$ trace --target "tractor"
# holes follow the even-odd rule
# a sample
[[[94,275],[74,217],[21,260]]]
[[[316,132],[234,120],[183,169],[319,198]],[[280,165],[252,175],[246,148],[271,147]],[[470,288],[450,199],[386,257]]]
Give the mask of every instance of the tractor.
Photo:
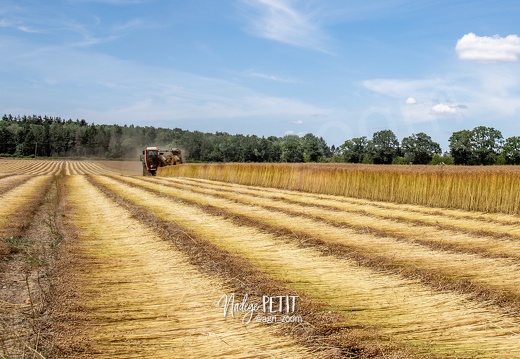
[[[162,167],[175,165],[183,163],[181,150],[177,148],[171,148],[167,150],[162,150],[156,147],[147,147],[142,153],[141,157],[141,161],[143,165],[143,176],[151,175],[155,176],[158,168]]]

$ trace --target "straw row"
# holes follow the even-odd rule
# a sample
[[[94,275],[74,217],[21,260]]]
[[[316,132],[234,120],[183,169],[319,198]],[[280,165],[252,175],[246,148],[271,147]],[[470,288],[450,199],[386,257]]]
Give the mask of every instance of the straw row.
[[[10,159],[6,159],[0,158],[0,172],[5,173],[10,173],[24,175],[46,175],[57,174],[61,169],[62,161],[46,160],[32,160]]]
[[[507,302],[511,305],[516,305],[520,296],[520,270],[520,266],[506,259],[496,258],[489,258],[468,254],[436,250],[412,241],[403,241],[387,236],[375,235],[346,228],[341,228],[323,221],[306,218],[299,213],[291,214],[273,211],[273,207],[263,208],[261,200],[257,198],[246,204],[237,203],[236,199],[228,200],[175,188],[171,185],[165,186],[145,180],[127,178],[123,181],[131,183],[200,205],[211,206],[232,215],[248,219],[254,225],[271,227],[273,231],[283,230],[297,235],[318,239],[326,243],[344,246],[346,252],[360,253],[364,259],[376,257],[381,269],[391,269],[397,272],[410,272],[414,277],[418,274],[443,278],[443,282],[451,282],[453,287],[461,286],[461,282],[472,284],[462,286],[463,291],[472,288],[480,295],[482,291],[494,298],[496,302]],[[366,228],[370,228],[372,221],[365,221]],[[422,231],[418,231],[417,236],[424,235]],[[426,272],[417,274],[417,270]],[[316,210],[309,207],[309,211]]]
[[[520,327],[516,317],[507,315],[490,305],[474,301],[464,294],[437,291],[416,281],[407,279],[395,274],[387,273],[361,266],[356,262],[349,259],[323,255],[322,251],[312,247],[304,248],[287,235],[267,233],[261,229],[239,223],[240,218],[234,221],[227,218],[234,203],[206,195],[208,203],[222,205],[222,215],[211,214],[199,206],[204,202],[193,200],[196,194],[177,191],[174,196],[191,197],[193,205],[178,200],[171,194],[166,197],[138,187],[145,185],[144,181],[125,179],[125,183],[135,181],[134,186],[105,177],[97,176],[93,179],[126,200],[148,209],[162,219],[192,232],[212,243],[248,260],[255,266],[274,278],[285,280],[290,288],[295,289],[321,301],[331,309],[348,315],[350,324],[371,325],[378,328],[392,338],[413,347],[420,352],[437,354],[446,357],[514,357],[519,355],[516,345],[519,338]],[[315,236],[324,234],[331,239],[338,228],[329,228],[321,223],[303,218],[293,217],[279,221],[300,231],[312,231]],[[375,239],[367,237],[350,240],[352,245],[358,245],[360,250],[377,251]],[[266,214],[261,208],[237,205],[237,211],[256,217]],[[412,252],[407,254],[409,263],[420,263],[426,259],[414,260],[412,253],[417,249],[422,250],[419,256],[428,256],[427,250],[416,246],[407,245]],[[447,253],[432,253],[426,262],[439,271],[450,262],[431,262],[433,258]],[[167,187],[156,183],[149,183],[166,195]],[[402,244],[383,239],[386,246],[394,245],[396,249]],[[372,248],[363,247],[362,239],[374,243]],[[459,272],[458,263],[453,263],[451,274]],[[480,259],[474,264],[481,269],[486,259]],[[269,220],[276,224],[276,217],[285,215],[278,212]],[[471,265],[469,256],[464,264]],[[460,256],[451,258],[457,260],[464,258]],[[514,290],[509,283],[508,289]]]
[[[495,223],[473,219],[455,219],[440,215],[431,215],[431,219],[426,214],[397,209],[393,210],[375,207],[370,204],[348,203],[331,200],[311,198],[294,193],[278,193],[235,186],[231,187],[222,186],[218,183],[206,183],[202,184],[184,179],[158,179],[154,181],[168,186],[224,198],[249,205],[257,205],[296,215],[305,215],[311,218],[327,221],[333,225],[344,226],[378,235],[387,236],[430,245],[434,247],[451,249],[471,253],[479,253],[490,256],[520,259],[520,229],[518,225]],[[502,238],[504,237],[512,238],[513,240]]]
[[[28,176],[20,175],[7,175],[1,178],[0,179],[0,195],[5,192],[6,192],[15,187],[23,183],[32,177]]]
[[[77,233],[75,261],[71,267],[75,281],[74,307],[78,308],[74,314],[76,325],[89,345],[84,357],[111,358],[195,358],[218,357],[249,358],[292,357],[304,358],[311,356],[307,350],[284,337],[274,336],[267,327],[252,323],[246,327],[242,325],[240,319],[224,318],[222,309],[215,306],[219,298],[231,290],[220,282],[200,273],[192,264],[169,243],[159,238],[148,228],[131,217],[131,214],[106,197],[82,176],[72,176],[67,179],[68,206],[68,228],[75,228]]]
[[[125,170],[126,163],[122,161],[76,161],[39,159],[10,159],[0,158],[0,173],[26,175],[50,175],[57,174],[63,171],[64,175],[85,174],[118,174],[130,171]],[[137,173],[134,169],[133,174]],[[135,165],[131,167],[137,167]]]
[[[20,227],[35,209],[38,203],[44,195],[53,179],[53,176],[37,176],[4,193],[0,197],[0,237],[9,236],[15,236],[18,234],[12,229]]]
[[[493,224],[510,224],[514,226],[520,225],[520,217],[516,215],[510,215],[502,213],[491,213],[415,205],[408,204],[404,205],[395,203],[362,199],[335,195],[315,194],[303,192],[254,186],[249,186],[209,180],[190,178],[180,178],[170,177],[169,180],[177,180],[183,183],[202,184],[206,186],[215,186],[222,190],[235,191],[256,195],[268,196],[273,199],[277,198],[298,203],[309,203],[342,210],[352,210],[385,216],[391,213],[395,217],[422,223],[439,225],[445,227],[451,227],[467,231],[482,231],[481,222],[489,222]],[[517,229],[517,227],[510,227],[505,230]]]

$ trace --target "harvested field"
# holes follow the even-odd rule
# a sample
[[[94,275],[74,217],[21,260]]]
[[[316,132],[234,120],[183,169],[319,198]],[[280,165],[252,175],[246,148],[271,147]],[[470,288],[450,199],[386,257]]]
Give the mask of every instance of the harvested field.
[[[464,210],[465,206],[437,207],[430,204],[401,204],[394,202],[258,186],[187,177],[142,177],[137,163],[0,159],[0,234],[4,248],[1,278],[9,278],[23,260],[28,290],[8,280],[1,287],[0,358],[16,354],[57,358],[189,358],[212,357],[245,358],[270,357],[299,358],[520,358],[520,217],[509,210],[482,212]],[[249,312],[241,311],[237,303],[235,316],[225,315],[222,301],[233,294],[244,306],[258,304]],[[38,265],[30,264],[38,228],[50,233],[38,253]],[[51,284],[46,290],[38,290],[43,261]],[[25,319],[24,336],[14,347],[12,332]],[[449,168],[449,174],[477,176],[478,170]],[[271,298],[271,312],[265,312],[261,301]],[[32,224],[36,214],[44,219],[36,228]],[[237,174],[237,180],[248,177],[243,168]],[[42,300],[36,301],[33,294],[43,292]],[[494,173],[505,181],[505,171]],[[44,198],[60,198],[55,203]],[[282,324],[281,318],[293,318]]]
[[[135,161],[92,161],[68,160],[12,159],[0,158],[0,175],[11,175],[15,174],[24,175],[54,175],[62,172],[66,175],[83,174],[108,174],[131,175],[139,175],[142,171],[142,167],[141,162]]]
[[[74,297],[78,300],[68,304],[76,305],[75,328],[83,338],[88,338],[88,349],[101,358],[123,358],[222,357],[250,358],[287,356],[294,357],[310,357],[308,350],[286,339],[272,335],[267,327],[254,323],[247,327],[243,326],[240,321],[227,321],[219,311],[213,310],[216,300],[224,293],[232,293],[225,285],[200,273],[169,243],[154,235],[153,231],[132,218],[130,214],[97,190],[82,176],[73,176],[66,182],[69,195],[69,225],[77,234],[77,245],[74,249],[75,259]],[[84,198],[89,198],[89,206],[84,206]],[[97,209],[93,214],[90,205]]]

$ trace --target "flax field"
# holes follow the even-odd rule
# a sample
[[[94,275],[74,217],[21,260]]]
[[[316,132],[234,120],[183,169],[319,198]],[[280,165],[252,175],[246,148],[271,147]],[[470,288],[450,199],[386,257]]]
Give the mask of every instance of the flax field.
[[[401,166],[267,165],[205,165],[187,164],[161,169],[155,177],[142,177],[139,163],[84,161],[0,159],[0,358],[422,358],[520,358],[520,230],[518,172],[513,168],[475,169]],[[225,305],[228,298],[236,298],[235,304]],[[272,300],[269,313],[265,309],[268,298]]]

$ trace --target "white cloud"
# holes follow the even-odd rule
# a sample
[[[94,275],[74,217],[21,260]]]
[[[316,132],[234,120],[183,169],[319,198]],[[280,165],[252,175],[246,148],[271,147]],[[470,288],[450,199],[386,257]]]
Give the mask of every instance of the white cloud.
[[[454,106],[446,104],[441,103],[436,105],[431,108],[431,114],[434,115],[455,115],[459,113],[459,110],[460,106]]]
[[[510,35],[503,37],[496,35],[492,37],[482,36],[484,37],[478,36],[473,33],[468,33],[458,40],[455,48],[460,59],[465,60],[471,60],[485,62],[513,62],[518,61],[518,56],[520,53],[520,38],[516,35]]]
[[[280,42],[324,52],[328,52],[324,45],[328,40],[317,24],[310,11],[306,13],[300,10],[305,6],[298,7],[293,5],[287,0],[241,0],[251,8],[258,10],[255,14],[250,16],[250,31],[257,36]]]
[[[292,124],[299,125],[302,125],[304,122],[301,120],[295,120],[293,121],[288,121]]]
[[[412,97],[408,97],[406,100],[406,104],[410,105],[414,105],[417,104],[417,100],[416,99]]]

